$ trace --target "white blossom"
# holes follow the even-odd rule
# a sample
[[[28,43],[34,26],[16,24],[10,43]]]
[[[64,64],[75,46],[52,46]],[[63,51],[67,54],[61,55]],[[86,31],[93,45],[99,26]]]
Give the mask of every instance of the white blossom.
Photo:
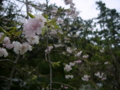
[[[57,22],[58,24],[62,24],[63,22],[63,20],[62,19],[58,19]]]
[[[82,78],[83,81],[89,81],[90,76],[88,75],[84,75]]]
[[[54,44],[55,49],[56,48],[65,46],[64,45],[60,44]]]
[[[104,77],[104,73],[97,72],[96,74],[95,72],[95,76],[96,76],[102,80],[106,80],[106,77]]]
[[[72,49],[69,47],[67,47],[66,51],[71,54],[72,53]]]
[[[45,49],[45,53],[49,53],[53,48],[53,46],[48,46],[46,50]]]
[[[96,76],[100,78],[104,77],[103,76],[103,73],[100,74],[100,72],[96,72],[98,73],[95,73],[95,77]]]
[[[75,57],[80,57],[80,56],[82,53],[82,51],[79,51],[76,55],[75,53]]]
[[[66,64],[64,68],[64,70],[68,72],[72,70],[71,65]]]
[[[32,46],[25,42],[25,43],[22,44],[20,48],[20,54],[22,55],[28,51],[28,50],[31,51],[32,50]]]
[[[104,64],[109,64],[109,62],[104,62]]]
[[[35,14],[35,18],[41,21],[42,23],[43,21],[43,26],[45,21],[46,23],[46,18],[43,17],[43,15],[37,14]]]
[[[83,58],[88,58],[90,56],[88,55],[83,55]]]
[[[71,79],[75,76],[71,75],[65,75],[66,80],[67,79],[70,79],[71,77]]]
[[[14,52],[17,54],[21,54],[22,55],[28,51],[28,50],[31,51],[32,50],[32,46],[25,42],[26,43],[21,44],[20,42],[16,41],[13,42]]]
[[[51,35],[53,35],[57,34],[57,31],[56,30],[52,30],[48,33]]]
[[[31,45],[38,44],[39,42],[39,36],[34,36],[32,37],[28,37],[27,40]]]
[[[69,65],[74,66],[75,64],[75,62],[70,62]]]
[[[16,41],[13,41],[14,52],[17,54],[19,54],[20,48],[22,46],[20,42]]]
[[[8,56],[8,53],[5,48],[0,48],[0,57],[4,56],[4,57]]]
[[[104,48],[103,47],[100,51],[102,54],[104,52]]]
[[[3,40],[3,45],[7,48],[9,49],[13,48],[13,44],[11,44],[10,39],[9,37],[5,37]]]

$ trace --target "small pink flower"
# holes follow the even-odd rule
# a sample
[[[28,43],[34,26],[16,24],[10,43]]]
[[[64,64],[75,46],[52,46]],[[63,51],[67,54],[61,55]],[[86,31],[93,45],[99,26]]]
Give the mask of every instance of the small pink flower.
[[[64,87],[64,89],[68,89],[68,87]]]
[[[83,61],[80,60],[78,60],[73,62],[77,63],[81,63]]]

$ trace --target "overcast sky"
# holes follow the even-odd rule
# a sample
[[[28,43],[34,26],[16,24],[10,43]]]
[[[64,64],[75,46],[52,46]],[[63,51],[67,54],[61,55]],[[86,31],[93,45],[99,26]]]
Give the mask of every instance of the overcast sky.
[[[98,0],[73,0],[73,2],[74,2],[76,7],[78,11],[81,11],[80,15],[83,19],[87,19],[95,17],[97,17],[97,16],[99,12],[100,11],[96,10],[97,5],[95,3],[96,1],[100,1]],[[113,8],[117,9],[118,12],[120,12],[120,0],[100,0],[102,1],[107,4],[105,5],[109,8],[113,9]],[[56,5],[60,6],[64,6],[63,7],[67,5],[64,4],[64,0],[50,0],[50,3],[53,3],[51,4],[56,3]]]

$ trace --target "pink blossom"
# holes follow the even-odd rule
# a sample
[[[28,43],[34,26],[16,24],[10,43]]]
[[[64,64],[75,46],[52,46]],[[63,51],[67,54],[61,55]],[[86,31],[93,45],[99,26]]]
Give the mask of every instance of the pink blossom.
[[[78,60],[73,62],[77,63],[81,63],[83,61],[80,60]]]
[[[40,34],[40,29],[42,28],[41,23],[38,19],[29,19],[24,25],[24,30],[26,37],[31,37],[36,35],[34,34]]]
[[[44,22],[47,20],[41,15],[36,15],[36,17],[35,18],[31,18],[27,20],[24,24],[24,25],[23,29],[26,36],[27,37],[32,37],[36,35],[37,34],[38,35],[42,33],[42,30],[41,30],[44,26]]]
[[[100,80],[104,80],[102,81],[106,80],[106,77],[104,77]]]
[[[68,89],[68,87],[64,87],[64,89]]]

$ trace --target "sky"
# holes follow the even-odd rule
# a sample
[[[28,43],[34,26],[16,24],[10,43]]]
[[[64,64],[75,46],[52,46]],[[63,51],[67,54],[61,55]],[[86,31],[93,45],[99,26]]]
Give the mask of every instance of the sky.
[[[96,1],[100,1],[98,0],[73,0],[73,3],[75,3],[75,7],[76,7],[79,12],[80,10],[80,16],[84,19],[88,19],[92,18],[97,17],[97,16],[99,12],[100,11],[96,10],[97,6],[95,3]],[[100,0],[102,1],[107,5],[105,6],[111,9],[116,9],[119,13],[120,11],[120,0]],[[66,6],[64,3],[64,0],[49,0],[51,4],[55,4],[54,3],[58,6],[62,6],[67,8],[70,6]],[[45,0],[41,0],[43,1]]]
[[[97,1],[101,1],[99,0],[73,0],[73,3],[75,3],[75,7],[77,8],[77,11],[80,11],[80,15],[84,20],[91,19],[98,16],[99,12],[99,10],[96,10],[97,6],[95,3]],[[100,0],[106,4],[106,8],[107,7],[111,9],[116,9],[119,13],[120,11],[120,0]],[[69,5],[65,5],[64,2],[64,0],[49,0],[49,4],[54,4],[54,3],[58,6],[63,6],[61,7],[69,8]],[[45,0],[29,0],[27,1],[32,1],[41,3],[45,3],[47,1]],[[23,12],[25,10],[24,8]]]

